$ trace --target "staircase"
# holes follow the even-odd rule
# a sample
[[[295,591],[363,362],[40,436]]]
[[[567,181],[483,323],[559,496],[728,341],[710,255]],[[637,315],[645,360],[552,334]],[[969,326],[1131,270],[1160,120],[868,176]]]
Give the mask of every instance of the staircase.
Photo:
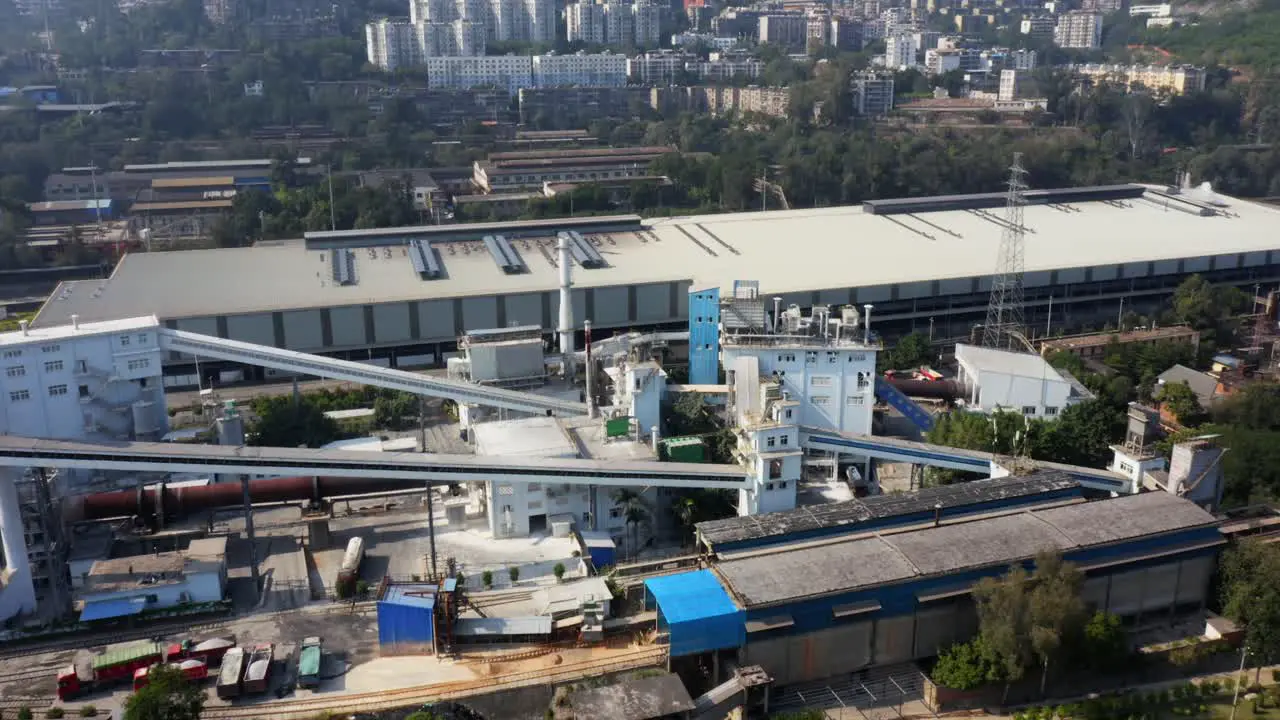
[[[886,380],[878,377],[874,383],[874,392],[877,398],[896,409],[913,424],[917,427],[926,432],[934,427],[934,417]]]

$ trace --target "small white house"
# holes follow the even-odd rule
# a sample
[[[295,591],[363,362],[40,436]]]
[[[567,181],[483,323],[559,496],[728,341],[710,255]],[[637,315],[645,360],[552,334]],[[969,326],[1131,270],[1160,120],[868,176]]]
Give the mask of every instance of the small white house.
[[[95,562],[84,578],[77,598],[82,620],[100,620],[185,604],[216,602],[224,599],[227,584],[226,551],[226,537],[193,540],[187,550],[107,559]]]
[[[956,346],[955,356],[959,366],[958,381],[964,389],[964,400],[970,409],[986,413],[998,410],[1018,412],[1029,418],[1054,419],[1066,407],[1085,398],[1070,381],[1038,355],[960,344]]]

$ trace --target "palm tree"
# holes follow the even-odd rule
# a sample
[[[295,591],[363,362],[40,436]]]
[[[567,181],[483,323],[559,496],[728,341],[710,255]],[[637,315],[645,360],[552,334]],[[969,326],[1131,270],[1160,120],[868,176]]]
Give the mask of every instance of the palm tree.
[[[646,523],[650,514],[647,502],[640,491],[629,488],[618,488],[612,492],[611,497],[615,504],[621,508],[627,525],[632,529],[632,550],[633,556],[638,553],[638,528],[641,523]]]
[[[672,511],[683,530],[685,534],[692,534],[695,525],[699,518],[700,513],[700,509],[696,500],[690,495],[686,495],[677,499],[672,506]]]

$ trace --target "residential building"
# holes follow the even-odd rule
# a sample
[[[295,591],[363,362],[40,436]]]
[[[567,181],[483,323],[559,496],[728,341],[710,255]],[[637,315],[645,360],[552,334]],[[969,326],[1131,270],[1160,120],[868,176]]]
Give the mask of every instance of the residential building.
[[[99,560],[93,563],[77,593],[77,604],[82,618],[103,619],[182,605],[219,602],[225,598],[227,582],[226,551],[227,538],[223,536],[192,540],[186,550]]]
[[[1172,11],[1172,6],[1168,3],[1163,3],[1159,4],[1131,5],[1129,11],[1129,16],[1145,16],[1159,18],[1171,17]]]
[[[1123,8],[1125,0],[1081,0],[1081,9],[1087,11],[1102,14],[1107,14],[1119,11]]]
[[[634,32],[633,39],[635,47],[657,47],[660,43],[662,7],[647,0],[642,0],[631,6],[634,17],[633,24]]]
[[[444,88],[464,89],[487,86],[503,89],[513,95],[522,87],[531,87],[533,83],[533,60],[529,55],[508,56],[452,57],[426,57],[428,87],[433,89]]]
[[[1054,32],[1054,43],[1060,47],[1082,49],[1094,49],[1100,47],[1102,34],[1102,14],[1084,11],[1070,11],[1059,16]]]
[[[999,53],[992,53],[991,60],[993,65],[998,63],[1001,69],[1012,69],[1029,71],[1037,68],[1037,51],[1029,49],[1021,48],[1014,50],[1005,50]]]
[[[905,33],[901,33],[886,37],[885,67],[897,70],[915,67],[917,63],[917,53],[918,49],[915,36]]]
[[[401,67],[412,66],[420,63],[418,36],[414,25],[406,19],[390,19],[384,18],[366,25],[366,49],[369,63],[385,71],[393,71]]]
[[[863,35],[864,27],[863,23],[857,20],[845,17],[835,17],[830,20],[830,29],[829,33],[830,43],[842,51],[857,51],[863,48]]]
[[[627,58],[619,54],[590,54],[580,53],[571,55],[539,55],[532,58],[532,87],[553,87],[574,86],[597,87],[623,87],[627,80]]]
[[[1156,377],[1157,393],[1162,386],[1182,383],[1187,385],[1195,396],[1200,408],[1207,411],[1219,400],[1231,394],[1233,390],[1231,384],[1222,382],[1221,378],[1209,373],[1198,371],[1180,364],[1176,364]],[[1179,423],[1179,417],[1165,404],[1160,404],[1160,416],[1166,423],[1175,424]]]
[[[759,19],[763,13],[757,11],[738,9],[723,11],[711,21],[712,33],[719,37],[732,37],[751,42],[758,42],[759,32]]]
[[[875,117],[887,114],[894,108],[894,82],[892,74],[879,74],[868,71],[856,74],[851,78],[853,111],[855,115],[865,117]]]
[[[738,78],[753,79],[758,78],[763,71],[764,62],[747,57],[729,56],[717,58],[717,54],[713,53],[709,61],[686,64],[686,70],[695,77],[704,81],[723,82],[731,81]]]
[[[721,116],[732,112],[743,113],[754,113],[776,117],[787,117],[790,111],[791,89],[786,87],[764,87],[701,86],[686,88],[690,96],[689,108],[695,111],[708,113],[714,116]]]
[[[1065,407],[1085,399],[1082,387],[1063,376],[1039,355],[987,348],[964,344],[957,344],[955,354],[959,367],[957,382],[966,389],[965,403],[970,410],[986,413],[1007,411],[1020,413],[1027,418],[1055,419]]]
[[[567,38],[569,42],[581,42],[591,45],[603,45],[607,42],[605,31],[605,6],[601,4],[582,2],[566,5]]]
[[[1000,70],[998,97],[999,101],[1009,101],[1021,99],[1029,93],[1032,85],[1030,75],[1027,71],[1011,69]]]
[[[1019,26],[1021,34],[1030,36],[1034,38],[1048,38],[1054,35],[1057,25],[1057,21],[1053,16],[1045,15],[1038,15],[1022,19]]]
[[[551,87],[523,88],[518,92],[519,122],[542,128],[583,128],[593,120],[610,117],[633,117],[645,108],[661,106],[660,96],[667,88],[633,87],[578,87]]]
[[[235,0],[203,0],[202,4],[205,15],[210,22],[219,25],[228,23],[235,19],[237,12],[237,4]]]
[[[658,86],[674,84],[685,73],[687,64],[696,64],[697,56],[688,53],[664,50],[655,52],[649,52],[627,59],[627,74],[630,79],[644,85]]]
[[[691,45],[704,45],[714,50],[727,51],[734,49],[738,43],[737,39],[717,37],[708,33],[685,32],[671,35],[671,43],[673,47],[679,47]]]
[[[486,28],[482,23],[459,19],[448,22],[426,22],[417,24],[415,28],[418,45],[417,56],[423,58],[441,56],[475,56],[484,55],[487,41]]]
[[[632,5],[619,2],[612,2],[604,4],[605,31],[606,41],[611,44],[622,46],[633,45],[636,34],[635,17]]]
[[[981,50],[962,48],[960,49],[940,50],[926,50],[925,55],[925,66],[929,74],[939,75],[953,70],[970,71],[983,70],[984,60]]]
[[[800,51],[805,50],[808,22],[804,15],[796,13],[762,15],[758,20],[758,43],[776,45],[789,51]]]
[[[1207,76],[1204,68],[1186,65],[1159,66],[1090,64],[1075,67],[1074,72],[1078,75],[1090,78],[1095,82],[1102,81],[1123,85],[1127,88],[1141,87],[1149,90],[1180,94],[1205,90]]]

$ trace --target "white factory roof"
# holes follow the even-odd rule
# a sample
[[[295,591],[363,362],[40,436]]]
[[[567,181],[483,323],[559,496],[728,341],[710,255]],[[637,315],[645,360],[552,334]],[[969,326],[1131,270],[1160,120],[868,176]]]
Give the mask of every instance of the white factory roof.
[[[1060,379],[1058,372],[1044,359],[1039,354],[1022,353],[963,344],[957,344],[955,352],[956,360],[970,371],[978,373],[990,372],[1037,379],[1045,378]]]
[[[583,288],[691,280],[695,288],[717,286],[728,291],[737,278],[767,279],[770,292],[781,294],[987,276],[993,273],[1002,231],[1001,210],[930,209],[892,215],[865,211],[859,206],[646,219],[642,231],[591,233],[607,265],[598,269],[574,268],[574,285]],[[355,284],[334,285],[328,251],[307,249],[302,239],[241,248],[127,254],[109,279],[65,282],[35,320],[42,325],[63,324],[74,311],[84,320],[162,313],[166,319],[445,298],[554,291],[558,286],[554,232],[540,238],[511,237],[511,243],[529,271],[510,275],[497,266],[480,240],[433,243],[443,272],[437,280],[422,280],[414,270],[404,245],[372,253],[366,248],[354,249]],[[1151,193],[1121,202],[1097,200],[1028,205],[1025,209],[1027,272],[1244,253],[1280,249],[1280,209],[1215,194],[1213,203],[1225,212],[1205,217]]]
[[[159,321],[155,315],[147,315],[142,317],[130,317],[123,319],[113,319],[90,322],[80,322],[78,327],[73,327],[68,317],[64,324],[48,327],[30,327],[25,334],[22,330],[0,333],[0,346],[26,344],[65,339],[73,337],[129,332],[159,327]]]
[[[570,458],[579,456],[577,448],[554,417],[531,417],[519,419],[479,423],[471,427],[478,456],[497,456],[539,458]]]

